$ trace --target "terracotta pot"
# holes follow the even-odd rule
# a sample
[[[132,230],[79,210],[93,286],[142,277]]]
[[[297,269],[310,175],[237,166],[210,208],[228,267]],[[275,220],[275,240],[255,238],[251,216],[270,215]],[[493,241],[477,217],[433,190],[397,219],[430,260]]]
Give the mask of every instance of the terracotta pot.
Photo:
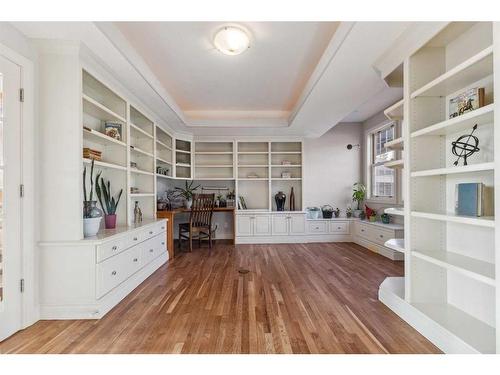
[[[116,214],[112,214],[114,215],[105,215],[105,228],[108,229],[112,229],[116,228],[116,218],[117,218]]]

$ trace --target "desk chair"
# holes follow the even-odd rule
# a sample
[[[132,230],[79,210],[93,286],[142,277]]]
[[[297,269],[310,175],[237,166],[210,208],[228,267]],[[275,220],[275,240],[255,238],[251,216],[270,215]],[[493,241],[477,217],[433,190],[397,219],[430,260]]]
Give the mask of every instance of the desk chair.
[[[208,238],[209,242],[209,248],[211,251],[212,245],[212,219],[215,202],[215,194],[194,194],[190,215],[190,219],[188,223],[183,223],[179,224],[179,249],[181,249],[183,240],[189,240],[189,251],[192,252],[192,243],[193,239],[198,239],[200,247],[201,245],[201,240]]]

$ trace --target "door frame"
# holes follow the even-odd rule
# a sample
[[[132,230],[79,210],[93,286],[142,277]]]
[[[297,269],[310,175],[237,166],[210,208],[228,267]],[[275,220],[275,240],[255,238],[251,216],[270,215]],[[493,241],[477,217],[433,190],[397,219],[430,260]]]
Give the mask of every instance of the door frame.
[[[21,327],[25,328],[39,320],[38,290],[36,281],[38,277],[38,264],[36,254],[35,224],[38,217],[38,210],[35,204],[35,192],[37,177],[35,170],[35,156],[38,148],[35,142],[34,112],[35,108],[35,88],[34,65],[33,61],[8,47],[0,42],[0,55],[21,67],[21,86],[24,90],[24,100],[21,104],[21,146],[21,182],[24,186],[24,195],[21,201],[21,276],[24,280],[24,292],[21,296]]]

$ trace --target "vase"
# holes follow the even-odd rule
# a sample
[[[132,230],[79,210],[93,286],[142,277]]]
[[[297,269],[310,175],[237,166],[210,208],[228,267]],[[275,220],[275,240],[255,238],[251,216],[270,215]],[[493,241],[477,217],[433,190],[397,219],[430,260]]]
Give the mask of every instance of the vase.
[[[89,237],[94,236],[98,233],[100,226],[100,224],[102,217],[97,217],[95,218],[84,218],[83,221],[83,227],[84,237]]]
[[[83,204],[83,217],[86,218],[93,218],[102,217],[102,211],[97,206],[97,201],[84,201]]]
[[[294,189],[292,185],[290,195],[290,201],[289,206],[290,204],[290,211],[295,211],[295,200]]]
[[[353,216],[356,218],[360,218],[362,213],[363,213],[363,210],[357,209],[355,210],[353,210]]]
[[[277,211],[284,211],[286,199],[286,195],[281,191],[279,191],[275,196],[275,201],[277,209]]]
[[[192,199],[185,199],[184,204],[185,208],[187,209],[191,209],[192,205]]]
[[[116,228],[116,222],[117,216],[116,214],[112,214],[110,215],[105,215],[105,228],[108,229],[112,229]]]

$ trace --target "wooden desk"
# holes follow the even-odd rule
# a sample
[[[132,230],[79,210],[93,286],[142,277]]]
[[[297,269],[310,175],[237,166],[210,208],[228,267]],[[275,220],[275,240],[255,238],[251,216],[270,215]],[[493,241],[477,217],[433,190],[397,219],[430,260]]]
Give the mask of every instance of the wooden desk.
[[[157,211],[157,218],[164,218],[168,219],[167,226],[167,249],[169,253],[169,259],[174,258],[174,218],[176,214],[189,213],[191,210],[183,208],[179,208],[172,210],[165,210]],[[235,207],[221,207],[217,208],[214,208],[214,212],[232,212],[233,228],[233,245],[235,242]]]

